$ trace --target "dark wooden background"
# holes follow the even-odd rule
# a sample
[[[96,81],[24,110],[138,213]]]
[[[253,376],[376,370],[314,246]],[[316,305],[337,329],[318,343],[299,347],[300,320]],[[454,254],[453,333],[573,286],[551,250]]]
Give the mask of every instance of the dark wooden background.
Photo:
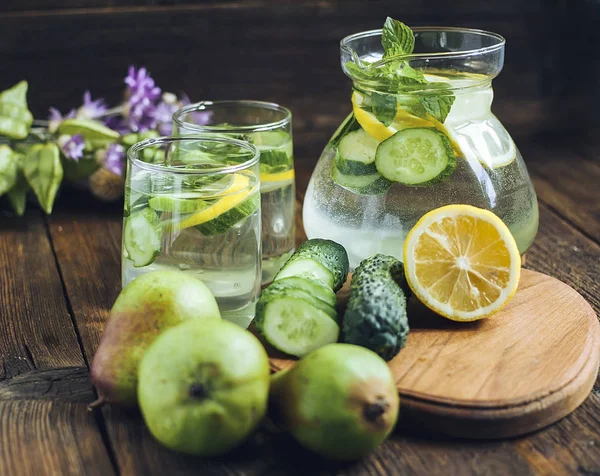
[[[145,65],[164,90],[187,92],[192,99],[250,98],[282,102],[295,112],[295,139],[298,155],[316,158],[326,140],[349,108],[348,95],[349,83],[340,70],[338,43],[346,34],[380,27],[388,14],[411,25],[438,24],[472,27],[495,31],[507,37],[506,68],[495,83],[496,95],[495,111],[515,136],[551,129],[586,131],[595,125],[600,98],[597,92],[600,37],[600,0],[368,0],[249,0],[231,1],[203,0],[1,0],[0,5],[0,90],[24,78],[30,82],[30,103],[36,117],[43,118],[51,104],[64,110],[78,105],[85,89],[114,103],[122,92],[122,80],[130,64]]]

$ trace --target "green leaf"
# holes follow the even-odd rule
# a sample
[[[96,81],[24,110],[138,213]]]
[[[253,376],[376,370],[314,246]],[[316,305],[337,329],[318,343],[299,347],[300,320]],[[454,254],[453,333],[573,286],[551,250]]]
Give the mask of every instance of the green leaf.
[[[12,139],[24,139],[28,136],[31,125],[33,121],[33,116],[28,108],[26,99],[28,84],[26,81],[22,81],[11,88],[0,93],[0,134],[8,137]]]
[[[100,164],[94,158],[93,154],[86,154],[77,161],[64,158],[61,163],[62,163],[64,174],[64,180],[71,183],[86,179],[93,174],[96,170],[100,168]]]
[[[104,144],[116,141],[120,137],[119,133],[105,126],[100,121],[88,119],[67,119],[60,124],[57,130],[59,135],[82,135],[86,141],[99,144]]]
[[[374,93],[372,93],[370,98],[371,102],[371,111],[380,122],[387,126],[393,122],[397,112],[397,101],[396,96],[389,94]]]
[[[7,145],[0,145],[0,196],[9,191],[15,184],[17,179],[18,165],[18,155]]]
[[[8,192],[7,196],[16,215],[21,217],[24,213],[26,208],[26,199],[27,193],[29,186],[22,170],[19,170],[17,174],[17,179],[15,184],[12,189]]]
[[[384,58],[397,55],[407,55],[413,53],[415,39],[412,30],[403,23],[389,17],[386,20],[382,30],[382,38],[381,42],[385,52],[383,56]]]
[[[455,96],[452,91],[448,90],[449,86],[443,83],[429,83],[426,88],[440,91],[437,93],[424,93],[419,98],[420,102],[427,112],[437,120],[442,123],[444,123],[455,100]]]
[[[53,143],[32,145],[29,149],[25,158],[24,173],[27,181],[33,190],[41,207],[47,214],[51,213],[58,189],[63,177],[63,170],[60,159],[60,154],[58,146]]]

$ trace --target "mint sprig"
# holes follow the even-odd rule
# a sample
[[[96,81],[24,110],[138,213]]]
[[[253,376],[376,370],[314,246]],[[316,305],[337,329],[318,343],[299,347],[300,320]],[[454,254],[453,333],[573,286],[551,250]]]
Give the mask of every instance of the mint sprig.
[[[382,84],[384,88],[397,94],[409,93],[413,91],[427,91],[416,96],[421,107],[411,107],[411,112],[419,112],[421,117],[429,114],[440,122],[444,122],[455,100],[455,96],[446,84],[427,81],[422,72],[411,67],[407,59],[402,58],[413,53],[415,40],[412,30],[402,22],[388,17],[383,25],[381,42],[384,49],[383,60],[392,58],[384,65],[377,67],[372,65],[362,68],[350,61],[346,63],[346,68],[356,81],[375,81]],[[389,125],[396,114],[397,106],[396,100],[384,99],[380,96],[389,96],[389,94],[373,93],[370,110],[382,123]]]

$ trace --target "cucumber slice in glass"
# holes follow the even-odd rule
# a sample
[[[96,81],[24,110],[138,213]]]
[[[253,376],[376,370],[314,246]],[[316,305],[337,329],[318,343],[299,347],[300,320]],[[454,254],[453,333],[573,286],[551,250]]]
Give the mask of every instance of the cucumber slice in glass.
[[[159,218],[155,211],[150,208],[146,208],[141,211],[133,213],[127,218],[124,227],[123,240],[123,244],[127,253],[127,258],[133,262],[134,267],[142,267],[151,264],[159,253],[161,248],[162,232]]]
[[[148,205],[153,209],[160,212],[181,213],[193,213],[199,211],[208,207],[209,205],[205,200],[200,199],[198,194],[188,194],[154,196],[148,200]]]
[[[451,174],[456,166],[456,157],[450,141],[443,133],[431,128],[409,128],[397,132],[391,137],[380,144],[376,153],[376,166],[379,173],[388,180],[408,185],[419,185],[435,183],[441,181]]]
[[[240,203],[236,206],[228,209],[217,215],[213,218],[195,226],[204,236],[210,236],[227,232],[232,227],[253,213],[257,211],[260,205],[260,194],[254,191],[248,198]],[[219,203],[227,199],[222,199],[205,208],[204,212],[213,209],[217,210]]]

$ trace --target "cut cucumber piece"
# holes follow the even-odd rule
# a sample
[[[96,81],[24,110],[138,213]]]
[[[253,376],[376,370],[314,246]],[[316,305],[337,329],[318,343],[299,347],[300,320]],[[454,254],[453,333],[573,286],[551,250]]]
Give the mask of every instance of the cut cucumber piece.
[[[286,132],[282,130],[277,130],[275,131],[262,131],[249,133],[248,136],[249,140],[258,148],[262,150],[262,148],[277,148],[291,141],[290,135]]]
[[[285,296],[292,296],[304,299],[307,302],[311,303],[318,309],[324,312],[337,322],[338,318],[337,312],[333,306],[320,299],[313,295],[308,291],[297,287],[286,281],[293,278],[285,278],[287,279],[274,282],[270,285],[262,292],[261,296],[267,297],[272,295]]]
[[[375,165],[375,157],[379,141],[368,134],[362,129],[361,129],[349,133],[342,138],[338,146],[338,155],[336,158],[336,167],[342,174],[349,175],[371,175],[377,173],[377,169]]]
[[[260,194],[254,191],[249,197],[238,205],[218,215],[214,218],[196,226],[196,229],[206,236],[210,236],[227,232],[233,226],[258,210],[260,205]],[[222,199],[209,206],[204,210],[208,210],[212,207],[216,207],[219,202],[226,199]]]
[[[199,199],[193,199],[181,197],[174,195],[163,195],[161,196],[155,196],[148,201],[148,205],[153,209],[160,212],[181,213],[193,213],[207,208],[209,205],[205,200]],[[186,197],[192,194],[185,194]]]
[[[133,262],[134,267],[142,267],[151,264],[159,253],[161,248],[162,232],[159,218],[155,211],[150,208],[146,208],[141,211],[133,213],[128,217],[124,225],[123,242],[125,248],[127,252],[127,258]]]
[[[332,180],[342,187],[354,193],[361,195],[379,195],[387,192],[392,183],[377,172],[371,175],[346,175],[340,172],[334,163],[332,170]]]
[[[293,260],[292,261],[293,255],[280,270],[273,280],[276,281],[281,279],[295,276],[318,281],[331,288],[333,288],[334,279],[332,274],[325,266],[311,258],[305,257],[299,257]]]
[[[411,128],[398,131],[391,137],[380,144],[376,153],[376,166],[379,173],[384,177],[389,180],[407,185],[419,185],[435,183],[441,181],[451,174],[456,166],[456,157],[450,141],[443,133],[431,128]]]
[[[290,277],[278,279],[276,283],[282,285],[298,288],[309,293],[313,296],[328,304],[331,307],[335,308],[337,304],[336,294],[332,290],[332,289],[324,285],[320,282],[307,279],[302,277],[290,276]]]
[[[339,325],[325,313],[303,299],[291,296],[270,296],[264,299],[259,299],[256,309],[255,325],[260,334],[275,348],[285,353],[299,357],[327,344],[337,342],[339,334]]]
[[[348,256],[346,251],[343,246],[331,240],[316,238],[307,241],[301,244],[290,258],[284,265],[275,278],[276,280],[291,276],[297,276],[320,280],[335,291],[339,290],[346,280],[349,268]],[[323,269],[328,272],[324,274]],[[330,278],[326,275],[329,274]]]

